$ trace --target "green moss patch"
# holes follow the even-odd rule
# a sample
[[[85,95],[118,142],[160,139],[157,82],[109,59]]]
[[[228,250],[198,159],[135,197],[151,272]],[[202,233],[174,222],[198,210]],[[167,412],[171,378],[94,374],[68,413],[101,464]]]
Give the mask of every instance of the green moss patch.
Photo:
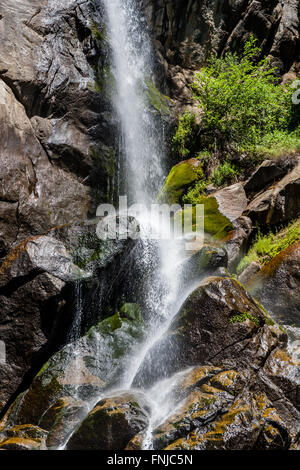
[[[169,115],[170,115],[169,102],[171,102],[170,98],[164,95],[158,90],[153,82],[154,81],[149,80],[147,81],[146,82],[146,98],[149,104],[164,118]]]
[[[203,176],[203,171],[201,167],[200,162],[195,159],[192,159],[181,162],[173,167],[170,172],[158,197],[158,202],[172,204],[179,202],[187,187],[188,187]]]
[[[204,230],[206,235],[220,241],[224,239],[234,228],[232,224],[228,218],[220,212],[218,203],[215,197],[209,197],[201,196],[198,200],[198,204],[203,204],[204,208]],[[182,212],[175,213],[175,218],[182,217],[182,224],[184,221],[184,217],[192,217],[193,231],[196,231],[196,224],[200,227],[201,220],[197,220],[196,207],[195,205],[192,207],[185,208]],[[192,215],[190,214],[192,211]]]

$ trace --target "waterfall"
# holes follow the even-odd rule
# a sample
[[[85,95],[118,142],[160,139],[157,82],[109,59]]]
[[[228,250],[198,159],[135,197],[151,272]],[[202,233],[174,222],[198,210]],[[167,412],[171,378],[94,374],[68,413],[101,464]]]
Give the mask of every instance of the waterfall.
[[[124,191],[130,202],[148,204],[154,201],[157,194],[162,185],[164,173],[163,166],[165,161],[163,120],[156,114],[151,106],[151,93],[158,92],[154,84],[154,62],[151,44],[145,20],[138,8],[136,0],[103,0],[106,15],[107,37],[111,52],[111,70],[113,78],[112,100],[120,126],[120,133],[122,144],[122,160],[123,172],[122,179],[125,183],[118,191]],[[157,231],[157,240],[142,240],[143,248],[140,262],[143,268],[149,271],[149,279],[144,288],[144,295],[148,308],[151,312],[146,341],[132,357],[122,383],[124,389],[131,387],[136,374],[150,348],[167,329],[181,302],[178,298],[179,279],[178,255],[181,241],[175,240],[162,240],[160,231],[165,227],[152,227],[146,213],[140,221],[142,231]],[[161,382],[164,392],[158,383],[155,394],[152,390],[147,391],[153,410],[151,422],[154,426],[158,418],[170,411],[163,402],[170,387],[174,385],[174,380]],[[151,447],[151,425],[145,443],[146,448]],[[157,367],[161,370],[163,366],[157,359]],[[153,253],[157,260],[153,262]],[[149,396],[156,396],[155,400]]]

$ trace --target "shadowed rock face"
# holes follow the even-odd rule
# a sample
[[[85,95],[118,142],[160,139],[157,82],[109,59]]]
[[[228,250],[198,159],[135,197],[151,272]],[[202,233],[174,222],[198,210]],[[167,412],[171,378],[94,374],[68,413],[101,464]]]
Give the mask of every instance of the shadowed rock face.
[[[0,160],[0,256],[6,253],[13,243],[33,234],[43,233],[55,225],[85,219],[91,207],[90,186],[98,199],[107,200],[112,196],[108,189],[114,163],[112,151],[113,143],[113,126],[108,130],[110,119],[110,106],[103,93],[95,92],[95,67],[101,67],[103,54],[90,29],[93,17],[101,23],[101,18],[94,2],[71,0],[62,3],[56,0],[38,1],[0,1],[0,43],[0,125],[1,129]]]

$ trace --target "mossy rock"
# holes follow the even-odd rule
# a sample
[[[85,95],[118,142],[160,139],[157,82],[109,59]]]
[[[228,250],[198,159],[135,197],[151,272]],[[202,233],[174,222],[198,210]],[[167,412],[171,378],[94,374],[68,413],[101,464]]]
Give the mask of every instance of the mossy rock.
[[[136,304],[127,303],[114,315],[100,322],[89,330],[87,334],[73,343],[67,345],[51,357],[35,377],[29,389],[20,395],[10,409],[5,421],[5,427],[15,424],[23,424],[28,423],[39,425],[41,418],[48,409],[63,396],[65,401],[72,398],[88,402],[95,399],[107,387],[117,384],[122,378],[134,348],[138,348],[143,338],[143,321],[140,309]]]
[[[133,437],[146,429],[149,423],[148,407],[144,397],[140,392],[126,392],[119,396],[101,399],[81,424],[77,431],[73,434],[68,444],[68,450],[119,450],[124,449]]]
[[[197,159],[193,158],[179,163],[172,168],[157,199],[159,203],[175,204],[180,202],[181,197],[185,193],[186,189],[196,181],[203,177],[203,172],[200,161]]]
[[[228,410],[227,410],[210,423],[201,427],[196,426],[189,433],[166,446],[164,450],[241,450],[262,449],[266,450],[271,449],[286,450],[290,444],[290,439],[283,422],[272,404],[264,394],[259,395],[247,392],[236,398]]]
[[[167,418],[167,420],[154,429],[153,436],[155,449],[162,449],[178,439],[182,438],[186,438],[193,429],[203,426],[225,412],[230,407],[241,388],[241,384],[245,382],[243,375],[233,370],[224,370],[207,366],[202,366],[194,368],[186,373],[182,380],[177,385],[176,399],[179,399],[178,393],[181,388],[181,404],[176,408],[176,412]]]
[[[188,207],[177,212],[174,217],[177,223],[184,222],[185,217],[192,219],[192,229],[195,233],[199,228],[204,227],[205,238],[208,242],[212,239],[219,241],[226,241],[228,234],[234,230],[234,228],[230,220],[220,212],[218,202],[214,196],[200,196],[198,204],[204,205],[204,222],[202,219],[202,215],[198,216],[196,210],[196,206]]]

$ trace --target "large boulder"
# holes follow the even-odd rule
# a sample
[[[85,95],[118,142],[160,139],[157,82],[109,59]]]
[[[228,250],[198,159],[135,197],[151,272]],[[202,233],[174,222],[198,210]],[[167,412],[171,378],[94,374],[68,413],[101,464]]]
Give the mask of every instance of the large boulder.
[[[216,199],[218,203],[219,211],[225,216],[232,222],[240,217],[243,213],[247,206],[247,199],[242,183],[237,183],[227,187],[216,191],[213,195]]]
[[[228,267],[231,272],[233,272],[237,265],[247,245],[248,240],[252,230],[252,224],[251,219],[242,215],[247,206],[247,199],[245,191],[241,183],[238,183],[217,191],[212,195],[218,203],[218,209],[221,214],[229,219],[232,224],[232,229],[224,237],[221,241],[225,244],[228,255]]]
[[[248,280],[246,284],[247,289],[255,296],[257,297],[267,310],[271,312],[278,322],[285,324],[294,324],[300,327],[300,281],[299,277],[300,259],[300,242],[296,242],[273,258],[270,262],[265,265]]]
[[[167,377],[185,367],[209,362],[218,363],[223,360],[230,359],[242,364],[246,363],[255,368],[261,365],[269,350],[276,345],[278,341],[286,341],[286,337],[275,325],[268,327],[266,323],[272,324],[274,323],[249,293],[234,279],[223,277],[211,277],[203,280],[197,289],[190,294],[173,320],[168,331],[155,343],[146,356],[133,382],[134,386],[143,387],[148,387],[154,379]]]
[[[177,389],[181,391],[181,400],[175,411],[162,423],[153,430],[153,443],[155,449],[176,450],[213,450],[288,449],[291,443],[297,437],[297,424],[291,425],[285,421],[286,416],[275,408],[272,402],[265,393],[250,391],[256,379],[247,369],[239,372],[225,367],[199,366],[187,371],[177,385]]]
[[[83,421],[79,427],[72,436],[67,445],[67,450],[124,450],[128,443],[134,436],[147,428],[149,424],[149,406],[146,399],[143,394],[138,392],[128,391],[116,396],[101,399]]]
[[[49,438],[52,444],[70,432],[80,419],[83,407],[80,399],[88,403],[93,400],[109,387],[115,386],[122,381],[130,356],[139,345],[143,337],[143,322],[139,307],[133,304],[124,304],[120,311],[102,321],[90,329],[86,335],[72,343],[68,344],[52,356],[35,377],[28,390],[20,394],[8,411],[2,423],[4,428],[19,424],[39,424],[42,418],[43,426],[50,431]],[[65,431],[61,434],[59,422],[63,415]],[[72,413],[68,411],[71,406]],[[76,400],[75,404],[71,399]]]
[[[297,218],[300,214],[300,158],[298,158],[297,163],[294,169],[278,182],[254,198],[249,204],[243,214],[246,215],[251,219],[254,224],[263,226],[279,224]]]

